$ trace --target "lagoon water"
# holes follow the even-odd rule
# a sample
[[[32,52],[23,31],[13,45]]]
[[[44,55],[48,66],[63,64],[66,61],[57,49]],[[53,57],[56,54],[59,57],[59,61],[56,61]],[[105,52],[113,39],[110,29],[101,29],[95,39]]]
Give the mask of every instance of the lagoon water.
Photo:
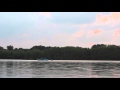
[[[0,60],[0,78],[120,78],[120,61],[86,61],[71,60],[65,61],[56,61],[58,60],[52,61],[45,61],[27,60]]]

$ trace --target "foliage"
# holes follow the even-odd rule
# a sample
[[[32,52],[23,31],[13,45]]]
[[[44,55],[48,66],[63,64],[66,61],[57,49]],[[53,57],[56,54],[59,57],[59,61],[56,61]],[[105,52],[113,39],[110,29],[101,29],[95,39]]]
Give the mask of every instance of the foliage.
[[[120,60],[120,46],[112,45],[96,44],[98,45],[94,45],[90,48],[73,47],[72,46],[60,47],[52,47],[48,46],[50,47],[40,46],[42,45],[38,46],[33,46],[32,48],[28,49],[19,48],[19,49],[17,48],[13,49],[13,46],[7,46],[7,49],[4,49],[4,48],[0,46],[0,59],[29,59],[27,60],[31,59],[44,58],[44,57],[49,59],[56,60]]]
[[[7,46],[7,50],[13,50],[13,46],[9,45],[11,46]]]

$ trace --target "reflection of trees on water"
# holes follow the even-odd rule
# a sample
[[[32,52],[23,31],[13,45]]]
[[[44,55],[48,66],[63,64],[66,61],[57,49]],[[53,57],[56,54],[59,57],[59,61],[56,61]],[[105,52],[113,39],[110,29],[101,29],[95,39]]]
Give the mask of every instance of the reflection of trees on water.
[[[8,78],[12,76],[14,72],[14,68],[13,65],[14,67],[13,62],[9,62],[5,61],[2,62],[1,60],[0,65],[0,77],[4,77],[2,78],[7,77],[8,77]]]
[[[32,70],[31,69],[31,64],[30,63],[32,62],[16,62],[15,66],[16,64],[15,68],[16,66],[17,68],[18,69],[14,70],[18,72],[14,74],[17,76],[22,77],[29,77],[27,78],[31,77]]]
[[[77,78],[82,77],[90,78],[94,78],[111,77],[113,78],[120,77],[120,63],[114,63],[96,62],[65,62],[33,62],[17,61],[3,61],[5,62],[0,62],[0,77],[18,77],[31,77],[35,78],[44,77],[70,77]]]
[[[41,63],[41,62],[36,65],[40,66],[41,67],[37,67],[35,70],[33,74],[36,74],[37,77],[72,77],[76,78],[83,77],[87,77],[91,76],[91,64],[89,63],[85,63],[71,62],[51,62]]]
[[[6,62],[0,62],[0,78],[3,77],[7,76],[6,75]]]
[[[51,63],[48,62],[33,62],[31,63],[32,73],[32,77],[35,78],[44,77],[45,75],[49,75],[51,73],[48,73],[49,71],[48,67],[49,69],[49,64]]]
[[[118,72],[119,70],[119,76],[120,78],[120,66],[116,63],[92,63],[92,74],[93,76],[102,77],[111,77],[115,78],[116,76],[116,72]],[[119,69],[118,70],[118,68],[119,68]]]
[[[9,62],[3,62],[3,63],[0,63],[0,64],[2,64],[2,66],[5,66],[3,68],[0,68],[0,75],[1,75],[1,77],[8,77],[9,78],[9,77],[13,77],[14,78],[14,77],[27,77],[28,76],[28,77],[32,77],[32,76],[30,76],[31,75],[30,73],[33,71],[29,68],[31,64],[29,62],[19,62],[19,61],[18,62],[15,62],[15,61],[12,62],[12,61],[11,62],[9,61]],[[29,74],[29,75],[28,75]]]
[[[2,67],[4,68],[0,68],[1,72],[0,71],[1,75],[3,75],[5,77],[48,77],[46,76],[51,77],[63,77],[61,76],[65,77],[63,76],[70,77],[83,77],[87,75],[90,76],[91,74],[91,64],[87,63],[75,63],[71,62],[73,63],[65,62],[67,63],[63,62],[62,63],[60,62],[19,62],[19,61],[14,62],[10,61],[12,62],[6,62],[0,63],[1,65],[0,67],[4,66]]]
[[[4,77],[29,77],[27,78],[31,77],[35,77],[35,75],[38,76],[36,75],[42,74],[41,71],[41,69],[39,68],[45,67],[46,64],[44,63],[31,62],[19,61],[12,61],[14,62],[10,61],[12,62],[5,62],[0,64],[4,64],[2,65],[4,66],[2,71],[5,71],[0,73],[2,74],[0,75],[4,75]]]
[[[43,62],[37,62],[39,63],[35,63],[34,62],[32,71],[34,76],[32,77],[72,77],[76,78],[83,77],[91,77],[91,63],[86,63],[70,62],[45,62],[47,63]]]
[[[9,77],[13,75],[14,71],[14,66],[13,68],[14,64],[13,62],[6,62],[6,76]]]
[[[78,77],[82,77],[85,78],[83,77],[87,78],[91,78],[91,63],[87,63],[86,62],[82,63],[78,63],[77,68],[76,66],[76,70],[78,67],[79,75]]]

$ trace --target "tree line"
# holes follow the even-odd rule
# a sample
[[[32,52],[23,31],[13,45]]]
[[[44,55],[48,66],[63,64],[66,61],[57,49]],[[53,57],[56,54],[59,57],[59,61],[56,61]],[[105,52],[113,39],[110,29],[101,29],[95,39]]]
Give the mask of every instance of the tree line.
[[[61,47],[52,47],[50,46],[46,47],[41,45],[37,46],[33,46],[33,47],[29,49],[19,48],[15,48],[11,45],[6,47],[8,48],[6,49],[4,49],[4,48],[0,46],[0,59],[19,59],[36,60],[38,58],[46,58],[54,60],[120,60],[120,46],[114,45],[97,44],[95,45],[94,45],[90,48],[75,47],[71,46]]]

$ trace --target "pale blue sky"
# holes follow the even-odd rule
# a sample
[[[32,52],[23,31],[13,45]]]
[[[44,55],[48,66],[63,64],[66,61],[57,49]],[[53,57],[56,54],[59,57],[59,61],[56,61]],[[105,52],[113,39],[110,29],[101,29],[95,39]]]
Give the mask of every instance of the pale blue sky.
[[[120,13],[112,12],[0,12],[0,46],[3,46],[4,48],[8,45],[13,45],[13,46],[18,48],[20,47],[25,48],[29,48],[35,45],[55,46],[76,46],[87,47],[91,47],[91,45],[99,43],[114,44],[120,45],[119,37],[120,33],[119,31],[120,25]],[[117,35],[116,33],[117,31]],[[115,39],[114,37],[115,35]]]

